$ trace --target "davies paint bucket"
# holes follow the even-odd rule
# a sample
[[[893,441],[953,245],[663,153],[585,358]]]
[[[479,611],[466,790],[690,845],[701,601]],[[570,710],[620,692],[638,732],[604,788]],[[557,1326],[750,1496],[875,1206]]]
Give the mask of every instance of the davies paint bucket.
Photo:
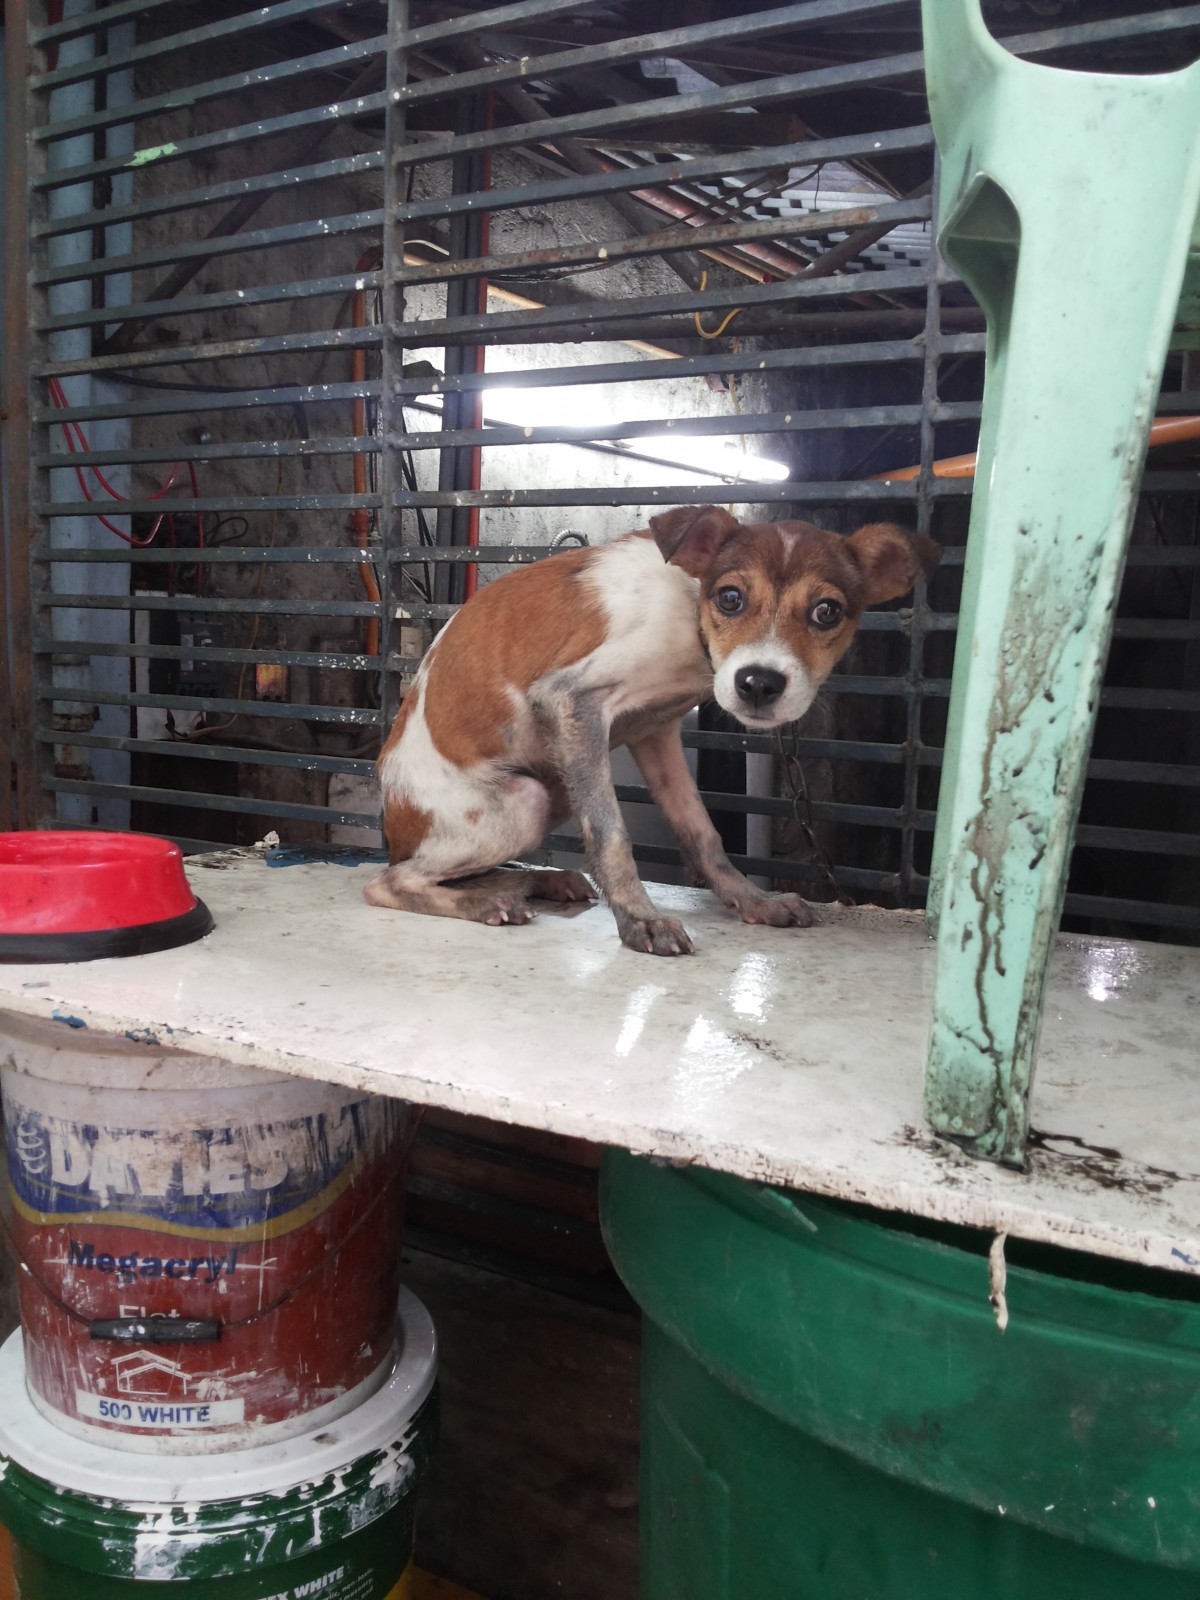
[[[59,1430],[33,1407],[27,1391],[20,1338],[14,1334],[0,1351],[0,1519],[12,1535],[17,1591],[23,1600],[140,1600],[154,1584],[175,1583],[194,1600],[408,1600],[417,1488],[436,1434],[436,1343],[430,1318],[413,1295],[401,1291],[396,1359],[383,1386],[353,1411],[317,1430],[222,1455],[150,1462]]]
[[[411,1114],[401,1102],[171,1051],[153,1039],[103,1036],[69,1018],[46,1022],[0,1013],[0,1070],[7,1143],[27,1376],[33,1403],[63,1429],[128,1450],[190,1453],[236,1449],[314,1427],[355,1407],[383,1382],[391,1362],[401,1234],[401,1175]]]

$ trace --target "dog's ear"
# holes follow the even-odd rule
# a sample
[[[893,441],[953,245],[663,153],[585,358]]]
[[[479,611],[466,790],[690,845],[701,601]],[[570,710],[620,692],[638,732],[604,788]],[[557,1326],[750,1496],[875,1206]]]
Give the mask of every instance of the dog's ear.
[[[666,562],[674,564],[696,577],[703,575],[720,545],[740,525],[724,508],[713,506],[687,506],[674,508],[650,519],[650,530]]]
[[[942,545],[889,523],[875,523],[864,526],[846,540],[846,545],[864,577],[864,605],[869,606],[909,593],[920,576],[930,577],[942,556]]]

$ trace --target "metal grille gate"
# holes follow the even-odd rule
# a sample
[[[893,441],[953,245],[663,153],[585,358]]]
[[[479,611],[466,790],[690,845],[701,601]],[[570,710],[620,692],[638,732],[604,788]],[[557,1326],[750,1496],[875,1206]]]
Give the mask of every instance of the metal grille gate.
[[[21,824],[144,826],[198,848],[278,832],[310,841],[377,826],[368,780],[373,750],[431,633],[475,587],[511,563],[546,557],[559,533],[606,537],[673,503],[718,503],[807,517],[837,528],[898,515],[949,547],[929,593],[867,618],[859,647],[785,747],[705,717],[690,736],[706,797],[747,869],[821,890],[809,824],[856,897],[919,904],[925,886],[970,478],[938,475],[934,462],[972,447],[981,384],[982,322],[967,293],[943,269],[930,238],[933,150],[921,92],[919,20],[913,0],[808,0],[774,7],[647,0],[526,0],[464,9],[405,0],[81,4],[8,0],[10,138],[7,319],[10,655],[3,685],[17,760],[11,815]],[[1173,466],[1151,456],[1100,720],[1067,912],[1101,927],[1199,933],[1200,589],[1195,454]],[[1012,49],[1065,63],[1153,71],[1195,55],[1200,7],[1105,6],[1103,18],[1050,28],[1017,0],[996,17]],[[1169,364],[1159,415],[1200,411],[1193,355]],[[654,872],[675,860],[670,846],[647,839],[636,851]],[[1119,249],[1119,196],[1096,239]]]

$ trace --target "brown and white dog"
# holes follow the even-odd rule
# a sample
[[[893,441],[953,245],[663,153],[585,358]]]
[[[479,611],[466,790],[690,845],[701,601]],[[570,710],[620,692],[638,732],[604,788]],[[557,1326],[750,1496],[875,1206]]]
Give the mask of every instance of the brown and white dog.
[[[752,731],[771,730],[801,717],[852,638],[864,607],[904,594],[937,564],[940,546],[889,524],[870,524],[846,539],[801,522],[743,525],[719,508],[683,507],[654,516],[649,527],[602,546],[564,552],[503,577],[481,589],[438,636],[404,701],[378,761],[390,866],[364,890],[371,904],[492,924],[521,924],[533,917],[528,901],[594,899],[591,883],[579,872],[492,870],[537,848],[547,833],[573,813],[581,825],[587,865],[613,910],[622,942],[631,949],[669,956],[693,951],[681,922],[659,914],[640,882],[611,778],[609,749],[627,745],[696,875],[747,923],[810,926],[817,916],[800,896],[760,891],[730,864],[686,764],[680,733],[682,715],[710,696]]]

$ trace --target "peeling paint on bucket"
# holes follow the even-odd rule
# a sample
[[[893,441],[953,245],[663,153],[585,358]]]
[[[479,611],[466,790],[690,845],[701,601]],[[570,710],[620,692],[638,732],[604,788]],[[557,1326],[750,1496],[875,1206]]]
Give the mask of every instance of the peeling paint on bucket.
[[[33,1402],[61,1427],[81,1437],[104,1436],[115,1448],[160,1453],[232,1450],[311,1428],[357,1406],[384,1380],[391,1358],[401,1230],[401,1174],[410,1114],[400,1102],[188,1055],[147,1039],[118,1037],[0,1014],[0,1058],[15,1240],[30,1270],[19,1275],[26,1367]],[[199,1342],[181,1342],[175,1329],[201,1322]]]
[[[34,1408],[26,1390],[20,1336],[14,1335],[0,1351],[0,1519],[12,1535],[18,1591],[23,1600],[59,1600],[78,1595],[91,1600],[137,1600],[145,1583],[178,1583],[195,1600],[407,1600],[412,1560],[416,1493],[436,1436],[436,1342],[429,1316],[414,1296],[401,1291],[397,1358],[383,1387],[356,1409],[323,1428],[225,1455],[150,1463],[59,1430]]]

